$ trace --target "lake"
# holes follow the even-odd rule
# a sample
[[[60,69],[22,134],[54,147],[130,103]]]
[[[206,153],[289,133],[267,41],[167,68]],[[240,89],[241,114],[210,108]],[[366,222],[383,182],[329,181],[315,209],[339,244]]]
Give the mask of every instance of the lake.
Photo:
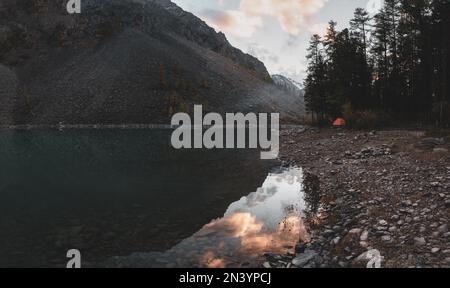
[[[83,266],[176,267],[233,267],[241,265],[254,265],[264,252],[289,252],[298,240],[307,236],[301,217],[305,206],[302,185],[302,170],[298,168],[282,169],[277,161],[260,160],[260,151],[247,149],[219,150],[174,150],[170,144],[171,129],[75,129],[61,130],[34,129],[30,130],[0,130],[0,267],[65,267],[67,250],[75,248],[81,250]],[[190,262],[184,260],[189,254]]]

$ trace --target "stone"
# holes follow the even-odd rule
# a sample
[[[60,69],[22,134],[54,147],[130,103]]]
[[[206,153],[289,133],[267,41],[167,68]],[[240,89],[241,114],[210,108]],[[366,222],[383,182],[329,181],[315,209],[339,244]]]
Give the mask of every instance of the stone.
[[[429,225],[431,226],[429,227],[433,228],[437,228],[439,225],[439,223],[435,222]]]
[[[348,267],[348,263],[343,261],[339,261],[338,263],[339,267],[343,268],[347,268]]]
[[[433,153],[438,154],[444,153],[448,153],[449,151],[448,149],[444,148],[434,148],[433,151]]]
[[[362,241],[359,243],[361,247],[366,248],[370,245],[367,244],[369,243],[365,241]]]
[[[271,264],[268,262],[264,262],[263,265],[264,268],[268,269],[272,268]]]
[[[449,232],[448,231],[448,224],[444,224],[439,227],[438,228],[438,232],[443,233]]]
[[[358,236],[362,233],[362,229],[358,228],[353,228],[355,229],[351,229],[349,232],[349,234],[356,235]]]
[[[405,206],[412,206],[412,201],[410,200],[405,200],[407,201],[404,201],[401,203]]]
[[[388,224],[388,222],[384,220],[380,220],[379,223],[379,225],[383,226],[387,226]]]
[[[383,236],[381,237],[383,238],[381,238],[383,242],[391,242],[392,240],[391,236],[387,235]]]
[[[339,237],[335,237],[331,242],[333,243],[331,244],[337,245],[340,241],[341,238]]]
[[[424,237],[415,237],[414,240],[415,245],[418,246],[422,246],[426,245],[426,241]]]
[[[263,255],[270,261],[277,261],[282,259],[282,256],[278,254],[270,252],[268,252]]]
[[[438,182],[432,182],[429,184],[433,187],[439,187],[440,185],[440,183]]]
[[[385,231],[389,228],[386,226],[376,226],[378,227],[373,227],[378,231]]]
[[[434,255],[435,254],[439,252],[440,250],[440,248],[434,247],[436,248],[432,248],[431,251]]]
[[[360,241],[362,242],[366,242],[368,239],[369,233],[366,229],[364,232],[363,231],[360,237]]]
[[[297,257],[292,260],[292,264],[298,267],[302,267],[306,265],[317,257],[318,255],[315,251],[311,250],[307,250],[302,254],[298,255]]]

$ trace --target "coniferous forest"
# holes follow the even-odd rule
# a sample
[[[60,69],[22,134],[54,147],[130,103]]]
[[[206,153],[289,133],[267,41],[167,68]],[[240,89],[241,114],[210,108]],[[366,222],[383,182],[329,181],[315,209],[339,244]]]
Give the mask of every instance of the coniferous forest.
[[[404,123],[430,124],[449,127],[450,121],[449,64],[450,0],[385,0],[382,8],[373,16],[361,8],[356,9],[347,29],[338,32],[336,22],[330,21],[326,34],[322,37],[315,35],[311,38],[308,54],[308,67],[305,82],[305,97],[307,108],[312,115],[314,121],[324,122],[337,117],[345,117],[350,126],[361,127]]]

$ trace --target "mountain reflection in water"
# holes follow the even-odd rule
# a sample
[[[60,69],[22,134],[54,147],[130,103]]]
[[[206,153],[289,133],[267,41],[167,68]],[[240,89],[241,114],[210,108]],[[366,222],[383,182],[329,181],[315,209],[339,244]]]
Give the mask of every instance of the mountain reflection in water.
[[[302,214],[306,206],[303,191],[303,171],[299,168],[293,168],[269,175],[261,188],[229,206],[223,218],[217,219],[207,224],[192,236],[182,241],[167,252],[137,253],[127,257],[115,257],[111,260],[112,266],[139,267],[209,267],[213,268],[230,267],[241,267],[244,263],[252,266],[260,262],[265,252],[284,253],[292,252],[298,240],[309,241],[309,236],[305,228],[302,218]]]

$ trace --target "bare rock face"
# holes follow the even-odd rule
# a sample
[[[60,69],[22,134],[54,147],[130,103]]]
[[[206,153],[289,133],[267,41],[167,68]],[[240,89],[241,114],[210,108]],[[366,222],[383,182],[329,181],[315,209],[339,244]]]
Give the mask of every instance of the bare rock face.
[[[256,58],[250,55],[244,53],[238,49],[234,48],[228,41],[223,33],[216,33],[214,29],[210,27],[203,21],[191,13],[185,11],[169,0],[137,0],[143,2],[152,2],[162,6],[171,14],[177,17],[184,25],[183,29],[181,33],[189,39],[201,45],[206,48],[210,49],[223,55],[246,67],[255,71],[265,78],[270,80],[270,77],[263,63]]]
[[[167,0],[82,0],[82,14],[70,16],[66,11],[67,0],[18,0],[3,2],[0,11],[0,63],[17,75],[18,89],[21,96],[15,105],[21,112],[14,112],[14,123],[46,124],[65,123],[70,124],[167,123],[174,112],[190,112],[194,104],[203,104],[204,110],[222,113],[229,112],[275,112],[291,117],[302,113],[302,102],[274,85],[263,63],[231,46],[223,34],[217,33],[201,20]]]

